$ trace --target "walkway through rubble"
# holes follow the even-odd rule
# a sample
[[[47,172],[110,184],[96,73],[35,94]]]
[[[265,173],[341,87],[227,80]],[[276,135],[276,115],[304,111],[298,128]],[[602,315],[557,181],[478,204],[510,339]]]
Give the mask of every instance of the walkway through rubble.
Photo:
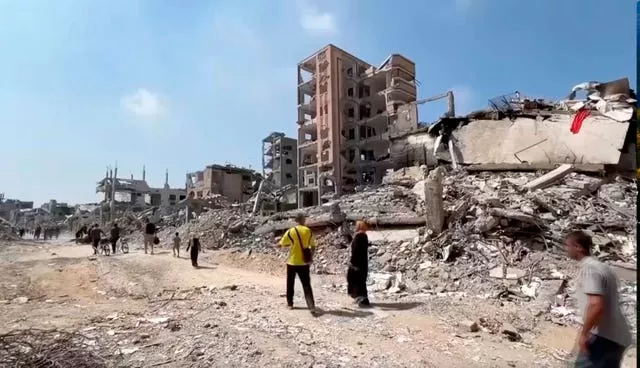
[[[304,309],[290,311],[284,308],[284,283],[281,262],[272,257],[230,251],[208,252],[203,255],[203,269],[193,269],[187,260],[173,258],[166,249],[153,256],[144,254],[134,247],[131,254],[108,257],[92,257],[89,245],[60,245],[63,241],[52,244],[41,243],[3,244],[0,251],[0,266],[7,272],[0,285],[0,334],[12,329],[39,327],[80,330],[113,359],[117,356],[128,366],[150,366],[162,363],[166,367],[196,366],[236,366],[251,367],[280,366],[286,363],[302,366],[436,367],[441,366],[490,367],[560,367],[570,351],[575,331],[543,321],[526,318],[527,311],[505,310],[489,300],[480,300],[462,295],[445,297],[421,295],[399,297],[376,293],[372,298],[377,307],[370,310],[355,310],[343,291],[336,291],[336,285],[343,284],[342,276],[315,275],[313,279],[319,305],[325,312],[315,319]],[[635,367],[635,350],[624,364]],[[297,305],[304,305],[298,286]],[[509,340],[506,330],[510,330],[517,338]]]

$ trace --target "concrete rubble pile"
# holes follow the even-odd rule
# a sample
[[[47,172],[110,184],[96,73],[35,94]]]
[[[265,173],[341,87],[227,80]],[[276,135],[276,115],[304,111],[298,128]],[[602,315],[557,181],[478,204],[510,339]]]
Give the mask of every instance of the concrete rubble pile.
[[[178,232],[184,243],[191,237],[199,237],[206,249],[221,249],[239,247],[244,247],[260,243],[264,237],[253,235],[253,231],[259,224],[261,217],[251,217],[246,206],[226,203],[222,206],[219,201],[220,208],[203,207],[199,214],[192,214],[190,222],[181,221],[182,225],[178,226],[169,222],[159,223],[160,230],[159,235],[162,244],[169,246],[175,233]],[[142,242],[141,231],[137,235]]]
[[[409,167],[389,174],[382,185],[357,188],[355,193],[342,196],[322,205],[305,209],[308,225],[314,230],[318,245],[313,268],[316,273],[341,274],[345,272],[349,257],[349,246],[355,221],[365,219],[373,225],[370,232],[370,281],[372,291],[396,294],[421,293],[441,295],[468,294],[529,305],[534,313],[543,313],[559,323],[567,323],[575,317],[575,303],[571,296],[574,289],[573,281],[577,268],[576,263],[567,259],[562,243],[565,235],[572,230],[582,229],[592,234],[596,257],[622,270],[630,270],[635,275],[636,252],[635,213],[637,190],[635,182],[621,177],[596,177],[574,172],[572,165],[563,165],[547,174],[527,172],[471,172],[437,169],[442,175],[441,190],[443,219],[438,233],[429,222],[429,174],[425,167]],[[287,255],[271,246],[286,229],[293,225],[297,210],[279,213],[267,217],[251,215],[251,206],[225,203],[214,209],[205,208],[189,222],[179,227],[168,225],[160,232],[162,246],[169,246],[171,237],[177,230],[184,241],[198,235],[206,249],[229,249],[273,255],[284,260]],[[635,320],[635,276],[621,279],[621,291],[630,320]]]
[[[16,229],[7,221],[1,218],[0,219],[0,241],[11,241],[18,240],[20,239],[17,233],[16,234]]]
[[[354,194],[344,196],[324,205],[307,209],[308,225],[314,228],[319,246],[314,263],[315,273],[339,274],[345,272],[349,256],[348,248],[353,221],[367,218],[373,225],[370,233],[371,272],[369,281],[373,291],[391,293],[466,293],[515,302],[528,302],[535,313],[553,313],[558,323],[576,316],[571,296],[577,264],[567,259],[562,243],[565,235],[572,230],[585,230],[593,236],[596,257],[621,269],[631,269],[635,273],[636,254],[635,213],[637,190],[635,182],[622,178],[600,178],[573,172],[571,165],[563,165],[546,175],[524,172],[480,172],[473,175],[463,171],[446,172],[442,181],[445,219],[440,235],[433,234],[425,224],[425,168],[407,168],[388,175],[383,186],[361,188]],[[279,234],[293,223],[291,219],[295,211],[272,216],[256,229],[256,235]],[[630,282],[633,278],[621,279],[621,288],[630,320],[635,320],[635,283]],[[248,243],[257,251],[273,253],[266,238],[253,238]],[[284,258],[286,254],[279,252],[279,257]]]

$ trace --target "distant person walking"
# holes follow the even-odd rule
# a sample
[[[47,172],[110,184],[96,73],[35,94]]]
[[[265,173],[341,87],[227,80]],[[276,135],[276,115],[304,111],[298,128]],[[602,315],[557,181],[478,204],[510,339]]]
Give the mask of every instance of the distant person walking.
[[[189,242],[187,247],[186,250],[188,253],[190,250],[190,254],[191,262],[193,267],[198,268],[198,256],[202,249],[200,241],[198,237],[193,237]]]
[[[593,245],[591,237],[581,231],[576,231],[569,234],[565,240],[568,256],[579,262],[580,269],[576,282],[576,295],[583,321],[583,326],[578,336],[578,356],[575,364],[576,368],[598,367],[605,368],[620,368],[625,349],[632,343],[629,326],[619,306],[618,281],[615,275],[609,266],[592,257],[590,251]]]
[[[24,228],[20,228],[19,230],[19,234],[20,238],[23,238],[25,233],[25,229]]]
[[[37,240],[39,240],[42,229],[41,226],[38,225],[35,230],[34,233],[34,238]]]
[[[98,247],[99,247],[102,235],[104,235],[104,231],[100,228],[98,224],[95,224],[92,228],[89,233],[92,244],[92,247],[94,251],[94,255],[98,255]]]
[[[122,230],[118,227],[117,223],[114,223],[112,228],[110,232],[110,241],[112,249],[112,253],[116,255],[116,244],[120,237],[120,230]]]
[[[369,255],[368,254],[369,241],[366,232],[368,229],[368,223],[359,220],[356,224],[356,232],[351,244],[351,254],[349,267],[347,273],[347,289],[348,293],[360,307],[366,307],[370,306],[367,290],[368,262]]]
[[[289,256],[287,262],[286,296],[287,306],[293,310],[295,278],[298,276],[302,285],[307,306],[311,313],[315,315],[316,311],[310,277],[310,266],[312,262],[312,253],[315,246],[315,240],[311,229],[305,226],[305,215],[301,213],[296,216],[297,225],[287,230],[280,240],[279,247],[289,247]]]
[[[75,233],[76,243],[83,239],[81,238],[88,232],[87,227],[88,226],[84,225]]]
[[[144,246],[145,254],[148,254],[148,247],[150,247],[150,252],[152,256],[154,253],[154,243],[155,237],[157,230],[156,226],[147,219],[146,221],[144,237]]]
[[[175,234],[175,235],[172,240],[173,242],[173,256],[176,257],[176,255],[179,259],[180,255],[180,250],[181,240],[177,231]]]

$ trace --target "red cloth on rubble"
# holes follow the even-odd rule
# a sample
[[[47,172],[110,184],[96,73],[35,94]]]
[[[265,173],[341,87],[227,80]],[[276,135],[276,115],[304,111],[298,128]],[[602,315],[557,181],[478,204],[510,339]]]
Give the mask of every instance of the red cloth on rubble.
[[[580,109],[576,114],[571,125],[570,130],[573,134],[577,134],[580,130],[583,122],[590,114],[590,110],[584,109]]]

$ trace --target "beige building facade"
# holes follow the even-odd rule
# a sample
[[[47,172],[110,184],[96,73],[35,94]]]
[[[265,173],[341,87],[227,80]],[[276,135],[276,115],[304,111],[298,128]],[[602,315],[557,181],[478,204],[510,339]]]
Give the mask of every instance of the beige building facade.
[[[189,197],[201,199],[216,195],[222,195],[231,201],[240,203],[245,202],[250,198],[254,191],[253,186],[257,176],[253,170],[229,165],[209,165],[203,170],[187,174],[187,181],[186,186]]]
[[[328,191],[339,193],[353,189],[358,184],[379,183],[389,165],[390,133],[417,129],[417,119],[403,119],[403,126],[396,126],[399,107],[416,101],[415,63],[400,54],[391,54],[378,68],[333,45],[328,45],[298,64],[298,203],[301,208],[322,203],[322,196]]]

